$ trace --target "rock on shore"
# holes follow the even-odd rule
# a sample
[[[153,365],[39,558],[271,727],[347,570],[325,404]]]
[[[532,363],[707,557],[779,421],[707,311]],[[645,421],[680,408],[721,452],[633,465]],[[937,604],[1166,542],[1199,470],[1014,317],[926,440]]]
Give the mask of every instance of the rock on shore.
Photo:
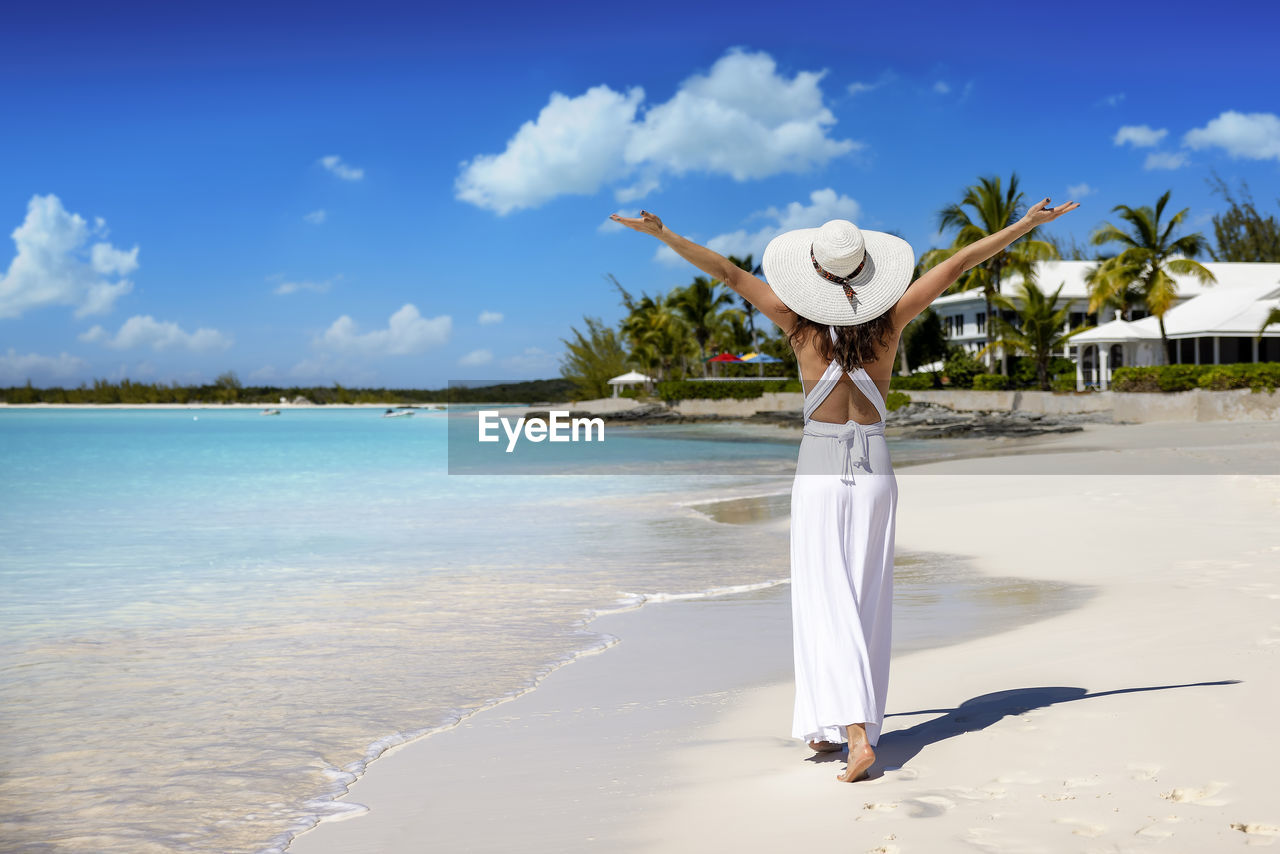
[[[891,413],[887,425],[890,435],[916,439],[933,438],[980,438],[1004,436],[1028,436],[1082,431],[1082,423],[1111,423],[1110,412],[1055,415],[1022,412],[992,411],[958,412],[934,403],[911,403]],[[602,418],[608,425],[629,426],[733,422],[775,424],[781,427],[802,428],[802,413],[794,411],[760,412],[750,416],[686,415],[660,404],[650,403],[611,413],[598,413],[576,410],[568,412],[571,418]],[[547,420],[549,411],[537,410],[526,414],[527,418]]]

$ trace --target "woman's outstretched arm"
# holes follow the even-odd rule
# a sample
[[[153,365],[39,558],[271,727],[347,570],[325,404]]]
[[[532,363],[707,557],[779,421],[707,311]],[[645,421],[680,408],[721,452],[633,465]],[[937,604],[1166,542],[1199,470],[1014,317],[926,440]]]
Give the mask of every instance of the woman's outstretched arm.
[[[696,267],[722,282],[742,296],[786,333],[790,332],[795,322],[795,315],[776,295],[766,282],[733,264],[726,258],[713,250],[690,241],[667,228],[657,216],[641,210],[641,217],[633,218],[612,214],[610,219],[636,231],[657,237],[679,255]]]
[[[933,267],[912,283],[892,310],[895,326],[900,329],[922,312],[966,272],[987,260],[1035,228],[1079,207],[1079,203],[1069,202],[1052,209],[1046,207],[1050,199],[1046,198],[1029,209],[1022,219],[996,233],[983,238],[959,250],[949,258]]]

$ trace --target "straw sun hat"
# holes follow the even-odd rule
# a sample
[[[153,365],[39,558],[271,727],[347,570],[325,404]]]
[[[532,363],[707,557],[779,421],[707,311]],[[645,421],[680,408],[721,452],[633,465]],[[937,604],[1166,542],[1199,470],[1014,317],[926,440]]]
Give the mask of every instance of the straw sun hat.
[[[874,319],[893,307],[909,285],[914,267],[914,251],[904,239],[886,233],[861,229],[847,220],[835,219],[818,227],[788,231],[773,238],[764,250],[762,265],[766,280],[782,302],[794,312],[816,322],[840,326],[855,325]]]

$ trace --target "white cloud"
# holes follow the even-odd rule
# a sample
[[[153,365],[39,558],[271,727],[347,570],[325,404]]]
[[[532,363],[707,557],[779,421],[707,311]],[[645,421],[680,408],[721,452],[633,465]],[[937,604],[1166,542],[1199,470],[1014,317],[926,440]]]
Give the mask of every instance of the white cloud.
[[[619,203],[624,203],[645,197],[660,187],[660,179],[655,175],[650,175],[640,179],[628,186],[616,189],[614,193],[615,198]]]
[[[1122,92],[1108,95],[1095,102],[1095,106],[1116,107],[1125,99],[1126,95]]]
[[[633,88],[624,95],[601,84],[572,99],[556,91],[535,120],[525,122],[509,141],[503,154],[479,155],[462,164],[455,186],[456,198],[504,215],[518,209],[538,206],[561,194],[589,195],[628,172],[623,150],[633,130],[634,115],[645,94],[640,87]]]
[[[279,284],[272,292],[277,295],[287,295],[305,291],[320,293],[328,292],[331,286],[331,282],[327,281],[322,282],[302,281],[286,281]]]
[[[706,242],[706,246],[724,255],[735,255],[741,257],[751,253],[756,264],[760,262],[764,248],[773,237],[782,232],[798,228],[816,227],[831,219],[844,219],[856,222],[861,216],[861,206],[853,199],[830,188],[812,191],[808,204],[794,201],[782,208],[772,207],[753,213],[749,219],[766,218],[770,223],[754,231],[743,229],[717,235]],[[686,263],[665,244],[656,251],[655,260],[672,265]]]
[[[896,79],[895,73],[887,69],[873,81],[855,81],[850,83],[846,88],[848,94],[854,96],[873,91],[891,82]]]
[[[477,322],[481,325],[487,325],[501,323],[505,316],[499,312],[484,310],[478,315]]]
[[[480,366],[490,363],[493,359],[493,355],[491,351],[487,349],[479,349],[470,352],[461,357],[458,361],[459,366]]]
[[[510,369],[523,371],[527,373],[559,369],[559,358],[553,354],[539,347],[527,347],[519,354],[507,357],[503,361],[503,365]]]
[[[1221,147],[1233,158],[1261,159],[1280,159],[1280,117],[1273,113],[1241,113],[1234,111],[1225,111],[1202,128],[1193,129],[1183,136],[1183,144],[1195,150],[1211,147]]]
[[[341,179],[349,181],[360,181],[364,176],[364,168],[354,167],[346,163],[337,155],[329,155],[320,158],[318,162],[327,170]]]
[[[943,95],[948,94],[951,90],[950,86],[946,81],[939,80],[933,84],[932,88],[933,92]]]
[[[354,320],[346,315],[339,317],[315,342],[318,346],[342,352],[370,355],[408,355],[418,353],[447,342],[451,334],[451,316],[444,315],[433,318],[423,318],[414,304],[406,304],[390,316],[387,328],[360,333]]]
[[[661,175],[698,171],[727,175],[739,181],[807,170],[862,146],[859,142],[832,139],[827,135],[836,118],[825,105],[819,83],[826,72],[799,72],[791,79],[779,74],[770,55],[731,50],[714,63],[708,72],[687,77],[670,100],[652,106],[637,119],[645,91],[635,86],[624,94],[602,84],[572,98],[556,91],[536,119],[525,123],[508,142],[504,153],[479,155],[462,163],[455,185],[456,198],[501,214],[538,206],[562,194],[591,195],[607,185],[630,182],[614,190],[619,201],[634,201],[659,188]]]
[[[157,351],[175,349],[183,349],[198,352],[228,349],[232,343],[232,338],[214,329],[200,328],[193,332],[186,332],[176,323],[169,321],[157,321],[150,315],[136,315],[125,321],[115,335],[111,335],[101,325],[96,325],[79,336],[79,340],[91,343],[100,343],[112,349],[129,349],[148,347]]]
[[[33,196],[28,203],[26,219],[11,234],[17,250],[7,272],[0,275],[0,317],[19,317],[27,310],[53,305],[74,305],[76,317],[109,312],[117,300],[132,289],[132,282],[125,277],[138,268],[138,246],[126,251],[107,243],[105,221],[98,217],[91,229],[83,216],[66,211],[57,195]],[[89,245],[94,236],[100,240]]]
[[[1152,152],[1145,158],[1144,169],[1149,170],[1176,170],[1188,164],[1189,160],[1186,154],[1182,152]]]
[[[327,356],[321,356],[313,358],[303,358],[289,370],[289,375],[296,384],[303,385],[324,385],[338,381],[347,386],[370,386],[380,383],[376,371],[366,366],[361,366]]]
[[[47,356],[34,353],[18,354],[14,348],[10,347],[5,355],[0,355],[0,382],[9,385],[24,384],[29,378],[35,385],[41,385],[50,381],[69,377],[86,368],[86,363],[81,359],[63,352],[56,356]]]
[[[1123,126],[1118,130],[1113,139],[1113,143],[1118,146],[1128,143],[1136,147],[1152,147],[1158,144],[1168,133],[1167,129],[1155,129],[1145,125]]]
[[[1096,193],[1097,189],[1090,186],[1088,183],[1083,182],[1079,184],[1069,185],[1067,188],[1067,193],[1069,200],[1077,200]]]
[[[309,223],[317,225],[324,223],[327,218],[327,213],[325,209],[318,209],[304,215],[303,219]]]
[[[649,163],[677,175],[696,170],[728,175],[740,181],[787,172],[802,172],[862,146],[852,141],[830,139],[826,132],[837,120],[825,104],[819,84],[826,72],[799,72],[790,80],[778,74],[775,61],[765,52],[750,54],[734,50],[719,59],[705,75],[695,74],[684,81],[673,98],[648,110],[629,141],[626,158],[633,164]]]

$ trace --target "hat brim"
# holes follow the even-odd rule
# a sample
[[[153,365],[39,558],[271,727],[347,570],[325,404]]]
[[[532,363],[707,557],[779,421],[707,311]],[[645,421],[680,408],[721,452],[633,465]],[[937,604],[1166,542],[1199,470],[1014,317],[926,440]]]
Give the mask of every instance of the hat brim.
[[[915,265],[913,248],[905,240],[884,232],[861,230],[866,252],[866,262],[861,272],[848,284],[855,292],[854,302],[849,300],[843,287],[821,276],[814,267],[809,253],[819,227],[788,231],[773,238],[766,247],[762,259],[762,267],[767,282],[781,301],[794,312],[813,321],[833,325],[856,325],[874,319],[891,309],[909,286]]]

